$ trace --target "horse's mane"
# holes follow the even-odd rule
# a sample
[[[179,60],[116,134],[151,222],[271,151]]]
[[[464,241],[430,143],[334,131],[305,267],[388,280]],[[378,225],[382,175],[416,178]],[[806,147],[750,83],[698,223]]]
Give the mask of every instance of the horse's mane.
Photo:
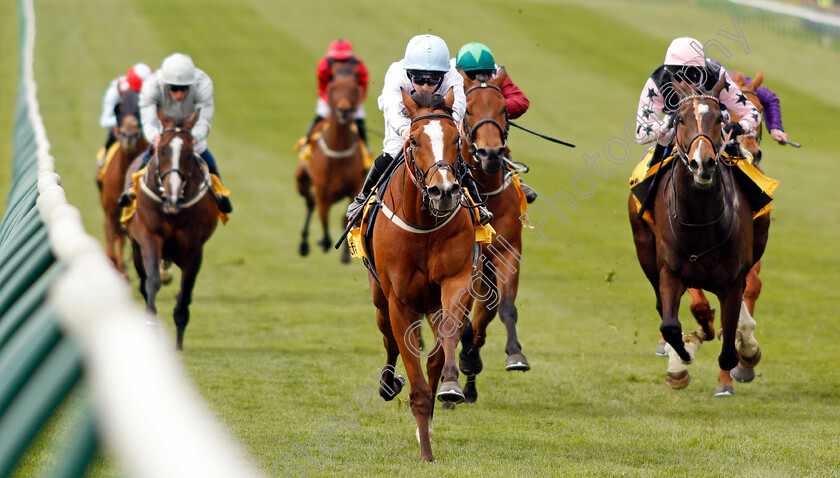
[[[338,65],[333,73],[334,77],[345,76],[350,76],[355,77],[357,73],[357,66],[353,64],[345,63],[345,64]]]
[[[445,98],[441,95],[436,93],[416,92],[411,95],[411,99],[420,107],[425,108],[429,108],[433,110],[441,110],[451,116],[453,112],[452,109],[446,105]]]
[[[117,114],[118,125],[121,125],[123,118],[129,115],[132,115],[140,119],[139,108],[139,94],[136,90],[129,90],[122,94],[118,104],[119,106],[114,109]]]

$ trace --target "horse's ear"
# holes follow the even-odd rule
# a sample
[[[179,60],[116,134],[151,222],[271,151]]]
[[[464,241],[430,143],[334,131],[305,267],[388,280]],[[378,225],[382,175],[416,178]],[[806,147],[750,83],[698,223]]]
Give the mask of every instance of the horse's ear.
[[[507,77],[506,69],[502,66],[498,71],[495,78],[490,83],[501,89],[503,83]]]
[[[200,109],[197,109],[185,122],[182,127],[187,130],[191,130],[192,128],[195,124],[199,117],[200,113]]]
[[[444,99],[445,99],[445,103],[447,107],[451,109],[454,103],[454,89],[450,88],[447,92]]]
[[[741,72],[730,72],[730,75],[734,82],[739,88],[744,86],[745,82],[743,75]]]
[[[680,99],[692,93],[691,87],[682,81],[678,82],[672,79],[671,81],[671,85],[673,89],[678,95]]]
[[[413,118],[418,108],[417,103],[412,100],[410,96],[405,90],[401,89],[401,92],[404,104],[409,117]]]
[[[758,73],[753,79],[750,85],[752,91],[757,91],[763,80],[763,71],[759,71]]]
[[[724,74],[718,81],[713,88],[711,92],[711,93],[715,98],[719,98],[720,93],[726,84],[727,80],[726,81],[726,77]]]
[[[470,79],[462,67],[457,67],[457,70],[464,80],[465,90],[470,89],[468,88],[474,85],[472,84],[478,83],[475,81]]]

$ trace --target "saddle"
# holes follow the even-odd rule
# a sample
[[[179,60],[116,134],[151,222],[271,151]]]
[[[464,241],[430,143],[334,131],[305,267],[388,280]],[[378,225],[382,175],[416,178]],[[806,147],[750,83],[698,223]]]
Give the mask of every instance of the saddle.
[[[299,139],[294,148],[301,160],[307,163],[311,163],[313,145],[321,139],[328,126],[328,120],[321,120],[313,129],[308,138],[305,136]],[[359,145],[361,149],[363,166],[368,171],[372,166],[374,158],[372,154],[364,141],[359,136]],[[354,133],[358,134],[358,128],[354,123],[351,127]],[[326,144],[321,144],[323,150]]]
[[[779,181],[766,176],[753,165],[752,155],[748,151],[743,151],[745,157],[730,157],[725,151],[721,155],[723,160],[732,165],[735,179],[746,193],[750,203],[754,219],[772,210],[770,203]],[[654,150],[650,150],[642,159],[634,169],[629,180],[629,186],[632,192],[637,211],[641,209],[642,203],[648,195],[649,190],[655,191],[662,178],[664,173],[673,165],[674,156],[668,156],[658,163],[650,165]],[[646,204],[642,218],[651,225],[655,223],[653,213],[655,195],[651,195]]]

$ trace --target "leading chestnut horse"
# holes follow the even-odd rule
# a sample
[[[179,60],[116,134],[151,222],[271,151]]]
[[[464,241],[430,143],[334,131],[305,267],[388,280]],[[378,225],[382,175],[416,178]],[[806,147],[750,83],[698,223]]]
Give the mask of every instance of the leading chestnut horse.
[[[720,371],[716,396],[734,395],[730,371],[738,364],[755,360],[759,350],[748,323],[755,323],[743,304],[742,298],[747,274],[763,253],[768,237],[769,218],[766,214],[753,220],[749,199],[734,176],[734,169],[724,164],[721,158],[723,147],[719,95],[726,82],[722,78],[710,92],[694,92],[685,84],[673,85],[680,96],[679,109],[676,113],[676,139],[675,158],[668,174],[657,185],[654,212],[655,225],[638,218],[633,197],[629,199],[628,208],[638,259],[656,294],[658,310],[662,318],[660,330],[670,349],[667,381],[672,388],[683,388],[689,384],[689,374],[684,364],[691,363],[706,333],[694,332],[683,337],[678,315],[680,299],[688,287],[704,289],[716,294],[721,303],[722,349],[719,358]],[[742,332],[740,349],[736,351],[736,333]]]
[[[194,153],[194,140],[190,132],[199,115],[198,110],[181,125],[158,111],[163,128],[157,152],[150,160],[142,177],[138,178],[138,189],[135,213],[126,226],[132,243],[134,263],[140,280],[140,291],[145,299],[148,313],[156,314],[155,298],[161,286],[159,267],[161,260],[174,262],[182,271],[181,289],[177,295],[174,316],[177,333],[177,349],[182,351],[184,332],[189,320],[189,308],[192,298],[192,291],[202,262],[203,245],[215,230],[219,217],[217,205],[210,189],[211,179],[206,167]]]
[[[357,81],[355,71],[349,67],[345,67],[335,72],[327,88],[327,99],[330,109],[326,127],[312,145],[311,162],[300,161],[295,173],[298,192],[305,199],[307,210],[299,248],[300,255],[305,256],[309,253],[308,237],[310,221],[313,211],[316,206],[322,227],[323,237],[318,242],[324,252],[328,251],[333,241],[329,238],[328,223],[329,209],[335,203],[345,198],[353,198],[362,187],[366,173],[363,163],[362,144],[358,133],[354,127],[354,115],[362,100],[362,91]],[[351,258],[346,240],[340,258],[342,262],[348,263]]]
[[[445,96],[416,93],[410,97],[403,91],[404,104],[411,120],[410,137],[404,149],[404,161],[397,166],[385,191],[380,193],[381,208],[374,224],[370,257],[375,265],[375,273],[368,273],[379,328],[383,335],[388,363],[381,371],[380,396],[389,401],[402,389],[403,380],[394,376],[395,359],[401,354],[411,387],[410,404],[416,420],[422,461],[434,461],[430,440],[435,394],[440,401],[458,403],[465,399],[458,381],[456,350],[472,301],[468,292],[475,254],[475,234],[471,211],[461,206],[462,191],[456,173],[460,156],[458,127],[452,117],[453,90]],[[421,367],[418,329],[421,323],[421,314],[428,315],[435,338],[427,364],[428,382]],[[365,222],[361,227],[364,235],[369,223]]]
[[[688,289],[691,299],[690,310],[707,335],[706,339],[710,341],[713,337],[714,310],[711,306],[702,289]],[[743,299],[750,316],[754,316],[754,308],[761,291],[762,283],[758,275],[762,263],[758,260],[747,275]],[[760,145],[763,129],[761,122],[755,128],[738,138],[742,148],[750,153],[753,158],[753,165],[760,169],[759,165],[762,155]],[[755,107],[763,114],[763,107],[756,93],[763,80],[763,75],[760,71],[750,84],[746,84],[743,74],[734,71],[731,76],[734,82]],[[755,376],[754,369],[761,357],[760,350],[753,361],[746,366],[740,364],[730,373],[733,379],[743,382],[751,382]],[[731,122],[740,120],[735,114],[730,112]]]
[[[475,312],[471,324],[463,333],[459,368],[468,377],[464,389],[466,403],[471,403],[477,400],[476,376],[484,366],[479,352],[485,342],[487,326],[498,313],[507,331],[505,370],[528,371],[530,366],[521,349],[516,328],[518,313],[515,304],[518,289],[522,255],[520,198],[514,183],[514,172],[507,169],[508,110],[500,88],[508,74],[501,67],[495,78],[486,82],[469,79],[462,69],[467,106],[462,128],[462,154],[474,169],[473,174],[482,196],[475,201],[483,200],[494,217],[491,224],[497,233],[490,244],[482,244],[482,278],[474,282]]]
[[[118,119],[118,128],[117,135],[119,146],[113,158],[104,166],[104,170],[99,173],[99,181],[101,202],[104,212],[104,225],[106,240],[106,252],[108,256],[119,270],[124,273],[127,266],[124,253],[125,232],[120,221],[121,208],[118,204],[118,199],[124,188],[124,181],[126,173],[132,161],[146,150],[149,144],[143,135],[139,120],[138,95],[136,91],[130,90],[123,94],[116,108],[116,115]]]

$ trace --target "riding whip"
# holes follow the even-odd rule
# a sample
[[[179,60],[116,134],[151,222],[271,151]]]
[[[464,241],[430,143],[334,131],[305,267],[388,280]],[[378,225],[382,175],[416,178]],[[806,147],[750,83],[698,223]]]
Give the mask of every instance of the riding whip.
[[[789,141],[784,141],[781,143],[786,144],[788,144],[795,148],[800,148],[802,144],[798,143]]]
[[[560,140],[541,134],[518,125],[510,120],[509,123],[510,125],[525,131],[552,142],[564,145],[573,148],[577,147],[573,144]]]

